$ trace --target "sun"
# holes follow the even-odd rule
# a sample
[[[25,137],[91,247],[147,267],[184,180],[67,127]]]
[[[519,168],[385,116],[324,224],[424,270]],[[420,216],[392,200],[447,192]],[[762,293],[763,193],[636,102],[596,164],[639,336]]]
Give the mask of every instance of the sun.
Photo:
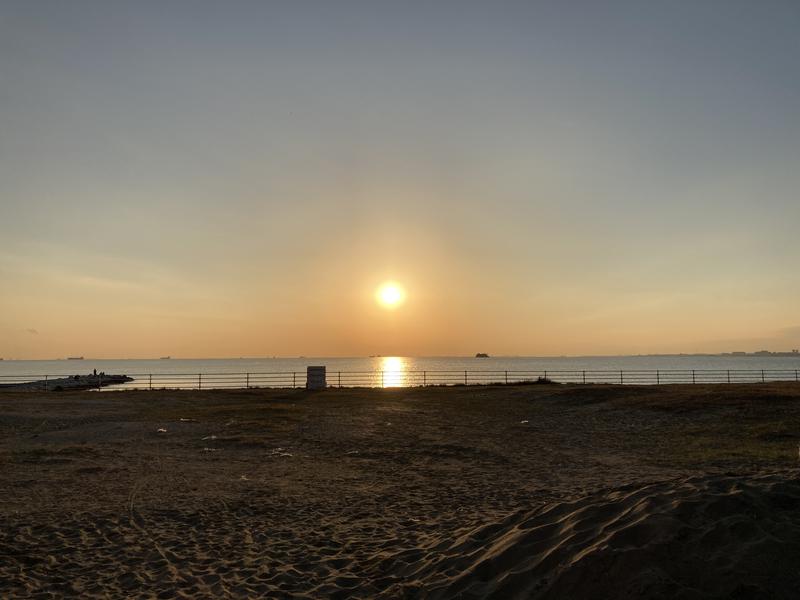
[[[403,288],[395,282],[385,282],[380,286],[376,292],[376,301],[383,307],[389,309],[393,309],[398,307],[404,302],[406,294]]]

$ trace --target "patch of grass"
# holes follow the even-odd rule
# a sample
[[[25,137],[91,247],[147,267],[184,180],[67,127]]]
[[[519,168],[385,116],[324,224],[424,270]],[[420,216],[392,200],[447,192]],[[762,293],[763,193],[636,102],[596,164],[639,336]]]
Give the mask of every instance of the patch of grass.
[[[546,377],[539,377],[534,380],[526,380],[516,381],[509,384],[510,385],[518,386],[533,385],[550,385],[548,384],[562,385]]]
[[[731,421],[720,421],[700,426],[691,426],[672,429],[666,433],[666,445],[668,449],[660,461],[666,460],[674,463],[688,465],[708,465],[718,463],[743,462],[768,465],[778,463],[783,465],[798,462],[798,443],[800,439],[800,423],[784,421],[763,422]]]

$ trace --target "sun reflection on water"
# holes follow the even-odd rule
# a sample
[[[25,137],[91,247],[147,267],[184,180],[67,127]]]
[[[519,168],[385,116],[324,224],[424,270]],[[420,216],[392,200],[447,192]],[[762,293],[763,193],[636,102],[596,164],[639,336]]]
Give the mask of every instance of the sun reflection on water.
[[[402,387],[405,383],[407,367],[405,360],[400,357],[383,357],[380,364],[381,378],[381,387]]]

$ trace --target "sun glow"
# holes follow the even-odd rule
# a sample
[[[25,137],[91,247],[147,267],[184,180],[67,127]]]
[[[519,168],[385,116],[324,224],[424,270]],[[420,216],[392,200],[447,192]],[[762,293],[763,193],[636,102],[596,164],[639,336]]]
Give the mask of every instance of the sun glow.
[[[393,309],[401,305],[405,299],[405,292],[401,286],[394,282],[386,282],[379,287],[376,293],[376,299],[379,304],[385,308],[389,309]]]
[[[381,387],[402,387],[405,383],[407,366],[404,359],[399,357],[382,357],[380,365]]]

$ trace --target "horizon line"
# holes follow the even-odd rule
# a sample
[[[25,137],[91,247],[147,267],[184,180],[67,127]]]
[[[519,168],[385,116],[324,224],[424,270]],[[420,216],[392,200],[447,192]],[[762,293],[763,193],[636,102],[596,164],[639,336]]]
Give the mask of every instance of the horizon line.
[[[18,362],[27,361],[65,361],[70,360],[93,361],[144,360],[263,360],[334,359],[338,360],[376,358],[477,358],[473,354],[427,355],[381,354],[383,355],[320,355],[316,356],[312,355],[233,356],[195,357],[154,356],[150,357],[84,357],[24,358],[0,357],[0,361]],[[786,350],[770,350],[763,349],[754,351],[698,352],[664,352],[628,354],[563,354],[541,355],[506,354],[493,354],[483,358],[563,359],[588,358],[658,357],[695,356],[740,356],[795,355],[800,356],[800,352],[794,349]]]

